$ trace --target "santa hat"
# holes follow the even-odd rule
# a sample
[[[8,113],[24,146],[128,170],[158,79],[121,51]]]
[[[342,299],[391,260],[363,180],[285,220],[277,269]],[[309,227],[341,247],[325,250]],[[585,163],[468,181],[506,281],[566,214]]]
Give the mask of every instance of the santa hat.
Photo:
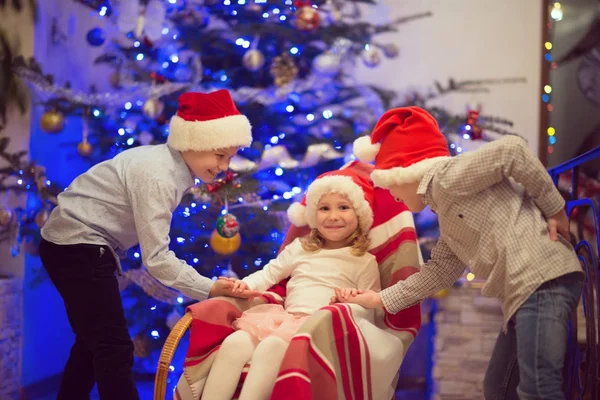
[[[313,229],[317,227],[316,218],[317,210],[317,206],[321,198],[328,193],[339,193],[345,195],[352,205],[358,218],[359,225],[363,233],[368,232],[373,223],[373,196],[374,196],[372,184],[366,179],[358,175],[357,172],[350,169],[342,169],[325,173],[319,176],[309,187],[304,198],[301,203],[297,202],[292,204],[288,209],[287,213],[290,220],[294,225],[300,227],[308,224]]]
[[[354,142],[354,154],[360,160],[366,162],[375,161],[375,169],[371,177],[376,186],[388,188],[392,185],[419,181],[423,176],[434,164],[450,156],[446,139],[439,129],[436,121],[431,115],[420,107],[409,107],[392,109],[383,114],[370,136],[361,137]]]
[[[179,109],[176,115],[170,120],[170,130],[167,142],[170,147],[179,151],[208,151],[232,147],[249,147],[252,142],[251,126],[248,119],[238,111],[231,97],[230,93],[226,90],[220,90],[210,93],[201,93],[191,92],[183,93],[179,98]]]

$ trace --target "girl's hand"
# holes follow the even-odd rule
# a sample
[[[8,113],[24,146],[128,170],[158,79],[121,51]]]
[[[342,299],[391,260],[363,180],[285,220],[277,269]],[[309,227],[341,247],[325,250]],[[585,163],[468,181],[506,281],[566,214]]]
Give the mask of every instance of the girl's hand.
[[[366,290],[366,291],[354,289],[341,289],[337,288],[339,289],[335,289],[336,297],[339,302],[357,304],[369,309],[380,308],[384,308],[380,293],[372,290]]]
[[[240,293],[244,292],[245,290],[249,290],[249,287],[246,282],[243,281],[238,279],[225,277],[220,277],[217,279],[230,282],[233,284],[231,288],[233,292]]]
[[[363,293],[363,291],[358,289],[352,288],[336,288],[335,291],[335,296],[332,296],[330,300],[330,304],[333,304],[341,302],[346,302],[348,301],[343,301],[362,293]]]
[[[248,285],[243,281],[232,278],[220,277],[213,285],[209,293],[209,297],[224,296],[228,296],[233,297],[251,299],[260,296],[260,292],[249,289]]]

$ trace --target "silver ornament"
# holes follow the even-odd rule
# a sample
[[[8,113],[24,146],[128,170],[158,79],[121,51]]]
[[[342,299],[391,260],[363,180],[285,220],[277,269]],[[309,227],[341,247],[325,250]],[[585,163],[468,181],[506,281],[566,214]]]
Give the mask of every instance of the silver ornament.
[[[316,57],[313,61],[313,69],[318,73],[323,76],[332,77],[336,75],[340,68],[341,60],[339,56],[335,54],[329,52],[325,52]]]
[[[393,43],[390,43],[383,46],[383,52],[386,57],[390,58],[394,58],[398,56],[399,54],[399,49],[397,45]]]
[[[260,70],[263,66],[265,62],[265,58],[263,54],[260,50],[255,49],[251,49],[245,53],[243,57],[242,62],[245,68],[251,71],[256,71]]]
[[[361,57],[365,65],[372,68],[377,66],[381,63],[382,59],[381,52],[377,48],[373,46],[369,46],[369,47],[363,50],[361,54]]]
[[[161,115],[164,109],[164,105],[159,99],[153,98],[155,99],[150,99],[145,102],[142,107],[143,114],[148,118],[155,119]]]

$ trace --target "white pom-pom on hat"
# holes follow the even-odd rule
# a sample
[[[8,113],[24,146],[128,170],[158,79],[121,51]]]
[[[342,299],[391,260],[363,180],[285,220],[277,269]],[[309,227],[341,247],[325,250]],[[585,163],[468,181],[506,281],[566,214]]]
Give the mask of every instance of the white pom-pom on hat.
[[[364,136],[355,140],[353,144],[353,152],[356,157],[361,161],[366,162],[373,162],[375,159],[380,149],[381,145],[382,144],[378,143],[372,144],[370,136]]]
[[[306,226],[308,224],[306,216],[306,206],[298,202],[294,202],[296,203],[291,204],[287,210],[287,214],[288,218],[292,223],[294,225],[298,227]]]

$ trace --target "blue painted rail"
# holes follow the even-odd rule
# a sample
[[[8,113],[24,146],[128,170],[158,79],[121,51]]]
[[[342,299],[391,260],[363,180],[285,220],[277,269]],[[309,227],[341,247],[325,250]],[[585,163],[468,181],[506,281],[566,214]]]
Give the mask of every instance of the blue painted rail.
[[[590,399],[600,399],[600,342],[598,337],[600,330],[600,266],[598,258],[598,249],[600,249],[600,215],[598,209],[600,194],[586,191],[582,186],[583,177],[580,171],[583,164],[600,157],[600,146],[551,169],[549,173],[558,187],[560,177],[570,177],[571,183],[568,188],[561,188],[563,192],[567,194],[567,213],[571,219],[572,235],[571,239],[575,244],[575,250],[581,262],[586,274],[586,283],[583,293],[582,300],[585,323],[578,323],[576,315],[572,320],[568,356],[565,368],[565,389],[568,399],[586,400]]]

